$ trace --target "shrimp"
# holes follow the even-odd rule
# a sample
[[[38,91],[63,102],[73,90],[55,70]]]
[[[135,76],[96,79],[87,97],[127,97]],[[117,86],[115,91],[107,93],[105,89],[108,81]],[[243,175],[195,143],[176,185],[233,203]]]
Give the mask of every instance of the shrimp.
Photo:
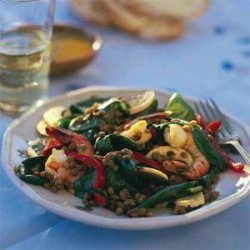
[[[64,151],[65,150],[60,150],[54,149],[53,148],[52,153],[47,160],[45,164],[45,171],[49,173],[55,177],[55,178],[59,178],[63,179],[65,184],[71,184],[82,176],[83,176],[84,172],[85,171],[79,171],[79,173],[75,176],[72,175],[71,170],[65,168],[65,164],[68,158]]]
[[[163,162],[164,169],[169,170],[167,171],[180,174],[190,180],[195,180],[199,179],[207,173],[210,167],[210,165],[208,161],[198,148],[195,143],[191,131],[184,130],[181,125],[177,124],[171,124],[168,129],[165,130],[164,135],[165,140],[174,148],[177,144],[179,148],[185,149],[193,158],[193,164],[189,165],[182,164],[175,161],[170,161],[168,160]]]
[[[84,154],[86,155],[93,156],[94,155],[94,151],[93,147],[86,137],[82,135],[76,133],[62,128],[57,127],[47,126],[46,129],[46,133],[51,137],[56,139],[64,144],[73,144],[80,154]]]

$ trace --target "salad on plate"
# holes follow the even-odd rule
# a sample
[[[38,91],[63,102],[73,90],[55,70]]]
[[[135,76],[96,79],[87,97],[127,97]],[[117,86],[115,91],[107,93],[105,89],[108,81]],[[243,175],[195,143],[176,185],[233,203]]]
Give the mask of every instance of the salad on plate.
[[[70,105],[69,107],[57,106],[49,109],[44,113],[43,118],[37,125],[36,129],[41,136],[37,139],[29,142],[27,157],[15,170],[20,179],[30,184],[42,186],[60,195],[60,190],[66,190],[82,200],[82,209],[90,210],[97,205],[112,211],[116,214],[131,217],[148,217],[153,216],[155,211],[170,208],[174,214],[183,214],[203,206],[217,199],[220,194],[214,189],[220,173],[227,170],[238,172],[244,171],[244,165],[240,163],[235,163],[219,144],[215,136],[221,126],[221,121],[214,121],[207,124],[203,119],[179,93],[174,93],[167,103],[165,109],[158,109],[158,102],[154,91],[149,90],[139,95],[128,98],[118,97],[102,98],[96,97]]]

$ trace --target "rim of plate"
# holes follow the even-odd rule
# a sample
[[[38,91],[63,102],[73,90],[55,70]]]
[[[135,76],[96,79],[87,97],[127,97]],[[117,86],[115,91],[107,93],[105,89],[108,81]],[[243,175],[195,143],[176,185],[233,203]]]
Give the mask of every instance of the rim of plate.
[[[10,157],[9,151],[10,147],[6,148],[2,147],[2,154],[1,156],[4,169],[10,179],[18,189],[19,189],[31,200],[45,208],[49,211],[65,218],[87,224],[104,228],[132,230],[144,230],[157,229],[177,226],[195,222],[204,219],[221,212],[234,205],[249,195],[250,191],[250,175],[243,190],[234,193],[217,202],[212,203],[193,211],[183,215],[173,215],[164,217],[164,216],[145,218],[122,218],[118,217],[110,218],[99,215],[92,214],[88,212],[76,209],[75,207],[57,204],[47,200],[38,195],[29,185],[23,182],[15,175],[14,171],[9,171],[13,169],[9,161]],[[123,88],[112,86],[91,86],[69,92],[65,94],[52,98],[41,105],[30,110],[12,122],[5,132],[2,145],[11,145],[11,132],[23,121],[34,113],[38,109],[47,104],[50,104],[76,95],[88,93],[90,91],[102,90],[117,91],[144,91],[150,88],[130,87],[123,87]],[[229,118],[235,121],[242,127],[246,134],[250,135],[248,126],[223,110],[223,113]],[[160,89],[154,88],[154,90],[160,94],[167,95],[172,93]],[[191,102],[197,102],[196,98],[184,97]]]

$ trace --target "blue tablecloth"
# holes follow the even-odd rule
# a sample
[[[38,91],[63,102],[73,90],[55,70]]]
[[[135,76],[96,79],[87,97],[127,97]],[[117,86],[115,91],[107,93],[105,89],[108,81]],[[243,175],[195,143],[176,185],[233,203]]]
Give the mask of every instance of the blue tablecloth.
[[[198,97],[213,96],[222,107],[250,125],[250,0],[214,0],[208,12],[202,17],[188,24],[185,36],[178,40],[167,43],[142,41],[119,31],[91,26],[75,17],[68,6],[66,1],[57,1],[56,21],[79,24],[99,33],[103,40],[103,47],[97,59],[87,68],[77,73],[59,78],[51,79],[50,96],[55,96],[70,90],[90,85],[107,85],[155,87],[171,91],[179,91],[186,95]],[[1,166],[0,171],[0,248],[41,250],[48,249],[168,249],[179,250],[183,249],[204,250],[208,249],[219,250],[239,249],[244,250],[250,249],[250,198],[246,199],[239,204],[220,214],[195,224],[168,229],[149,231],[119,231],[102,229],[70,221],[47,212],[41,207],[33,203],[11,184]],[[0,113],[0,139],[13,118]]]

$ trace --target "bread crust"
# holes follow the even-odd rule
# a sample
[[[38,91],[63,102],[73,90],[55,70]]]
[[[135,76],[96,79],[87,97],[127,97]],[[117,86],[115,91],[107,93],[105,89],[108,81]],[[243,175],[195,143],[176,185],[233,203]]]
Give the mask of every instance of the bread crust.
[[[145,2],[145,0],[115,0],[121,4],[126,8],[136,14],[141,15],[149,15],[158,18],[167,18],[171,17],[180,19],[185,20],[193,19],[203,14],[208,8],[210,4],[210,0],[162,0],[163,5],[162,8],[155,8],[155,0],[150,0],[152,1]],[[173,4],[175,4],[175,8],[173,8]],[[187,9],[187,3],[189,7]],[[169,9],[166,7],[169,6]]]
[[[184,30],[184,22],[179,19],[171,17],[157,18],[150,15],[138,14],[127,8],[126,5],[123,5],[124,1],[116,0],[102,0],[103,6],[106,8],[106,12],[109,13],[113,23],[118,27],[130,33],[138,35],[139,37],[156,40],[168,40],[173,39],[179,37],[183,34]]]
[[[111,24],[111,20],[107,14],[101,0],[70,0],[70,2],[71,6],[76,13],[81,17],[87,20],[95,23],[102,26],[107,26]]]

